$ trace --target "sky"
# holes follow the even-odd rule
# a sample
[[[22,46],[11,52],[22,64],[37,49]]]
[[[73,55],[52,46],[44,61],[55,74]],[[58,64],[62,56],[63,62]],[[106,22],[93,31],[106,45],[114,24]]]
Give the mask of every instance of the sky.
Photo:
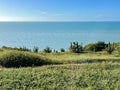
[[[0,0],[0,21],[120,21],[120,0]]]

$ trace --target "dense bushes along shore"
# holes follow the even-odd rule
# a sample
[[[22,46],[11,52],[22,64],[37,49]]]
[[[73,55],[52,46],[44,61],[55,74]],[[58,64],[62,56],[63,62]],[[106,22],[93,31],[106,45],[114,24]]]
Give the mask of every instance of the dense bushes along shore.
[[[77,53],[92,52],[105,51],[109,54],[112,54],[113,51],[118,51],[116,52],[120,53],[120,42],[116,43],[118,42],[114,43],[109,43],[111,42],[107,43],[106,43],[102,41],[99,41],[95,43],[91,43],[84,46],[83,45],[78,43],[79,42],[71,42],[69,47],[68,48],[67,52]],[[58,51],[54,49],[53,51],[50,47],[47,47],[41,51],[39,51],[39,49],[36,45],[33,49],[33,50],[30,49],[26,47],[21,47],[17,48],[17,47],[14,48],[10,47],[4,46],[0,49],[16,50],[21,51],[26,51],[38,53],[38,52],[51,53],[51,52],[58,53]],[[59,52],[66,52],[64,48],[61,48]]]

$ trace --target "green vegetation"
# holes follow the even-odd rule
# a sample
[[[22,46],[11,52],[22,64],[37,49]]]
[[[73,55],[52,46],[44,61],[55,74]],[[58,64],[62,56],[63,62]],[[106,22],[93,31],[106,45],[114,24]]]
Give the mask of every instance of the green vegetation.
[[[63,48],[60,49],[61,52],[65,52],[65,49]]]
[[[43,51],[39,51],[39,47],[35,47],[31,50],[25,47],[21,48],[14,48],[3,46],[0,50],[0,66],[1,64],[0,73],[0,90],[119,90],[120,88],[120,43],[104,43],[106,42],[99,41],[99,42],[91,44],[89,44],[83,47],[82,45],[77,42],[72,42],[70,46],[68,52],[67,50],[66,52],[64,48],[61,48],[59,52],[55,50],[54,49],[54,53],[50,47],[46,47]]]
[[[110,54],[105,53],[107,52],[103,52],[87,53],[82,53],[78,54],[69,52],[55,53],[47,53],[43,52],[39,53],[27,52],[23,51],[9,50],[4,50],[0,52],[1,53],[0,56],[0,65],[4,67],[20,67],[37,66],[45,65],[56,64],[75,64],[88,63],[105,62],[120,62],[120,56],[115,54],[116,55]]]
[[[47,47],[42,51],[46,53],[51,53],[52,51],[53,50],[49,48],[51,47]]]
[[[82,44],[81,46],[78,42],[72,42],[70,45],[69,50],[70,52],[77,53],[81,53],[83,50]]]
[[[34,46],[33,51],[25,47],[21,48],[15,48],[7,47],[5,46],[1,48],[0,57],[0,65],[3,67],[23,67],[34,66],[38,66],[52,64],[74,64],[87,63],[104,62],[120,62],[120,49],[118,49],[119,43],[110,43],[106,44],[105,42],[100,41],[98,42],[93,44],[89,44],[84,47],[80,44],[77,42],[75,42],[71,43],[70,48],[69,46],[69,51],[65,51],[62,47],[61,50],[61,52],[55,51],[52,54],[52,49],[50,47],[46,47],[43,51],[39,53],[39,48]],[[94,50],[90,48],[95,48],[95,50],[93,51]],[[93,47],[94,46],[96,47]]]
[[[4,51],[0,56],[0,65],[2,65],[4,67],[22,67],[35,66],[39,66],[48,64],[53,63],[47,60],[42,58],[36,54],[28,52],[18,51],[13,50],[15,51],[13,51]]]
[[[33,50],[33,52],[38,53],[39,49],[38,47],[34,47]]]
[[[115,49],[114,42],[113,44],[109,43],[106,49],[107,51],[107,53],[112,54],[112,53]]]
[[[120,62],[120,56],[110,55],[106,53],[102,52],[104,53],[99,52],[97,53],[90,53],[92,54],[88,53],[79,54],[73,53],[68,53],[70,52],[66,53],[50,53],[40,54],[40,55],[42,58],[46,58],[51,61],[56,62],[63,64],[74,64],[89,63],[104,62]]]
[[[13,48],[11,47],[3,46],[2,49],[10,50],[14,50],[23,51],[27,51],[31,52],[31,49],[29,49],[26,47],[25,46],[17,48],[18,47]]]
[[[0,89],[3,90],[119,90],[120,88],[120,63],[95,63],[93,64],[83,64],[77,65],[73,64],[69,65],[52,65],[40,67],[32,68],[20,68],[16,69],[12,68],[11,69],[1,68],[0,71]]]
[[[103,41],[99,41],[96,43],[86,45],[84,49],[86,50],[84,51],[96,51],[94,52],[98,51],[101,51],[105,49],[105,47],[106,49],[108,45],[104,42]]]

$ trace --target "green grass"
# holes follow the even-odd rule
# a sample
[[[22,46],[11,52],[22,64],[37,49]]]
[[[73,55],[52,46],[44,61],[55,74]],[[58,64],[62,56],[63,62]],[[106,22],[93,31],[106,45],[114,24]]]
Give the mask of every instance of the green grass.
[[[73,54],[75,53],[37,53],[27,52],[12,50],[0,50],[0,62],[3,61],[7,62],[12,61],[11,65],[13,65],[22,61],[23,65],[26,60],[29,62],[29,60],[35,62],[34,60],[40,60],[40,65],[41,67],[36,67],[32,65],[32,67],[11,68],[7,68],[1,67],[0,70],[0,90],[119,90],[120,88],[120,56],[118,55],[110,55],[103,52],[93,53]],[[43,66],[41,66],[41,63],[42,63]],[[35,65],[38,66],[40,66],[39,65]]]
[[[27,52],[21,51],[9,50],[11,51],[7,50],[9,51],[5,51],[0,54],[0,65],[4,67],[21,67],[36,66],[40,66],[45,65],[52,64],[52,61],[42,58],[38,55],[34,53]]]
[[[86,63],[107,62],[120,62],[120,57],[119,55],[115,56],[117,55],[110,55],[103,52],[93,53],[84,53],[80,54],[70,53],[65,52],[67,53],[35,53],[22,51],[10,50],[4,50],[0,52],[0,64],[4,67],[16,67],[33,66],[49,65],[52,64],[75,64]]]
[[[105,63],[84,64],[78,64],[80,65],[74,64],[56,65],[51,65],[47,66],[37,67],[31,68],[33,67],[25,68],[9,68],[11,69],[1,68],[0,71],[0,90],[119,90],[120,88],[120,63],[110,63],[112,62],[107,63],[103,62]]]
[[[81,54],[69,53],[48,53],[46,54],[40,54],[41,57],[46,58],[49,60],[65,64],[72,64],[87,63],[102,62],[102,61],[105,62],[105,61],[108,62],[120,62],[120,56],[116,55],[118,56],[114,55],[110,55],[105,53],[106,54],[102,53],[85,53]]]

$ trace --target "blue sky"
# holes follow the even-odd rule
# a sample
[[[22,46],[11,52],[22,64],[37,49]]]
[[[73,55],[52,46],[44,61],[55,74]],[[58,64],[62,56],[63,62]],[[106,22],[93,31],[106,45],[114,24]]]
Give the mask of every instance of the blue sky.
[[[0,0],[0,21],[120,21],[120,0]]]

